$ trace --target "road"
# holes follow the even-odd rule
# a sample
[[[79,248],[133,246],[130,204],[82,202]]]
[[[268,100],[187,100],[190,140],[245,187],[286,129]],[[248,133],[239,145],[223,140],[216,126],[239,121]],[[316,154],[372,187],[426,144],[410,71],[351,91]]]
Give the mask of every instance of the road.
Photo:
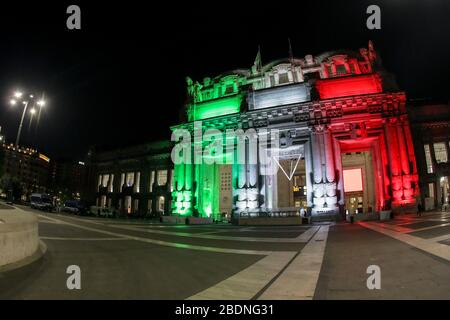
[[[450,299],[450,214],[432,213],[420,217],[408,216],[385,223],[375,222],[356,224],[341,223],[335,224],[326,223],[303,226],[243,227],[228,225],[208,225],[200,226],[170,225],[132,220],[107,219],[38,212],[26,207],[18,208],[35,212],[39,217],[39,231],[41,239],[47,246],[47,251],[42,259],[24,268],[0,274],[0,299],[434,299]],[[371,265],[378,265],[381,271],[381,290],[369,290],[366,285],[367,269]],[[81,290],[68,290],[66,283],[68,277],[67,268],[72,265],[80,266],[81,274]]]

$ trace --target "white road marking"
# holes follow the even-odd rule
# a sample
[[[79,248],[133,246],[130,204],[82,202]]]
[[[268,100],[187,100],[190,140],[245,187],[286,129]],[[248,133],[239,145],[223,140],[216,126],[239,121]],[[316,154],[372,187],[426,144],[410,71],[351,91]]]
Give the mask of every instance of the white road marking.
[[[62,224],[59,222],[49,221],[43,220],[39,220],[39,223],[52,224]]]
[[[432,238],[428,238],[427,240],[435,242],[439,242],[447,240],[450,240],[450,234],[446,234],[446,235],[439,236]]]
[[[358,224],[366,228],[376,231],[408,244],[412,246],[442,258],[450,262],[450,248],[449,246],[425,239],[413,236],[412,235],[394,231],[384,228],[377,223],[373,222],[358,222]]]
[[[196,294],[188,298],[187,300],[250,300],[272,280],[284,267],[293,257],[297,253],[293,252],[274,252],[260,260],[249,267],[211,287]]]
[[[193,245],[181,243],[171,242],[152,239],[142,237],[132,236],[131,235],[113,232],[80,225],[73,223],[62,221],[63,220],[53,219],[67,225],[84,230],[91,231],[116,237],[125,238],[125,239],[139,241],[153,244],[171,247],[178,248],[196,250],[213,252],[226,253],[240,254],[261,255],[269,255],[275,252],[273,251],[262,251],[254,250],[234,249]]]
[[[429,230],[441,227],[448,226],[450,225],[450,223],[443,223],[443,224],[432,226],[420,228],[414,229],[413,230],[408,232],[409,233],[420,231]]]
[[[119,229],[149,233],[193,238],[197,238],[215,240],[244,241],[242,242],[259,242],[282,243],[304,243],[308,242],[314,233],[318,230],[319,226],[312,226],[304,232],[298,236],[294,238],[282,238],[254,237],[246,237],[226,236],[210,234],[200,233],[193,233],[178,231],[167,231],[147,229],[140,228],[140,227],[108,225],[108,227]],[[72,220],[84,222],[99,225],[104,225],[104,224],[92,221],[84,220],[73,217],[64,217]]]
[[[259,298],[261,300],[308,300],[313,299],[320,273],[325,251],[329,228],[329,226],[322,226],[314,236],[305,246],[300,253],[288,266],[279,277],[275,280],[273,284],[263,292]]]
[[[121,238],[86,238],[66,237],[57,237],[45,236],[41,236],[40,239],[44,240],[48,240],[67,241],[122,241],[127,240],[129,239]]]

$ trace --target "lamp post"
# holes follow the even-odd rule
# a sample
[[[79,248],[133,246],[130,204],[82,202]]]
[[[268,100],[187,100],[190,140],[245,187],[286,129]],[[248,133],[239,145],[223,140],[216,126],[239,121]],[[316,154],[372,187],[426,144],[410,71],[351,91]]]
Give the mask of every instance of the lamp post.
[[[24,106],[21,118],[17,135],[15,145],[17,149],[19,146],[20,138],[22,130],[24,118],[27,111],[28,105],[33,101],[34,97],[34,95],[30,94],[28,99],[24,100],[23,98],[22,100],[23,94],[23,93],[17,90],[14,94],[14,98],[10,100],[10,104],[14,106],[15,105],[19,102],[21,101]],[[42,100],[39,100],[37,104],[41,107],[46,103]],[[34,108],[32,110],[32,116],[36,112]]]

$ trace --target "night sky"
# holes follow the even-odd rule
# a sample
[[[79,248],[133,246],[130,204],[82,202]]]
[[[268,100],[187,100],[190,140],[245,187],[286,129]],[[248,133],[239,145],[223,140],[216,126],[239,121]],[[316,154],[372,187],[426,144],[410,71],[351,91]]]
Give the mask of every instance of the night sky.
[[[275,59],[288,56],[288,37],[296,57],[337,49],[356,49],[367,46],[368,39],[372,39],[386,69],[395,74],[400,87],[407,92],[409,98],[429,98],[447,101],[450,87],[450,3],[444,0],[328,1],[298,1],[277,1],[267,4],[232,1],[180,4],[174,1],[166,1],[161,5],[143,5],[149,1],[129,1],[118,3],[111,1],[81,1],[50,3],[44,1],[24,2],[6,6],[2,2],[0,24],[1,43],[0,58],[0,125],[9,142],[14,142],[21,112],[9,106],[9,97],[16,88],[39,94],[45,92],[48,102],[36,135],[34,128],[28,132],[28,121],[25,122],[21,144],[34,146],[54,158],[82,158],[91,145],[99,150],[170,138],[169,126],[176,124],[185,98],[185,75],[200,81],[206,76],[213,77],[225,71],[240,68],[250,68],[260,45],[263,64]],[[66,28],[66,7],[71,4],[79,4],[82,14],[82,29],[71,31]],[[366,8],[370,3],[381,6],[381,30],[367,30],[366,25]]]

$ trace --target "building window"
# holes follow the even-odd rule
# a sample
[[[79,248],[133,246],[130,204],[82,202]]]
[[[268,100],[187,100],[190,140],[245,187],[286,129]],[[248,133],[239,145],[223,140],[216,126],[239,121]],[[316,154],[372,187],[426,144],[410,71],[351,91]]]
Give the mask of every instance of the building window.
[[[272,74],[270,77],[270,86],[275,86],[276,85],[275,80],[275,78]]]
[[[150,174],[149,190],[149,192],[153,192],[153,187],[155,180],[155,171],[151,171]]]
[[[134,199],[133,208],[133,212],[136,213],[139,211],[139,199]]]
[[[430,198],[434,198],[435,197],[434,184],[435,183],[428,183],[428,195]]]
[[[110,176],[109,185],[109,189],[108,191],[112,193],[113,191],[114,193],[114,186],[113,188],[114,182],[114,174],[111,174]]]
[[[344,64],[340,64],[336,65],[336,74],[339,75],[343,75],[347,74],[346,69]]]
[[[427,145],[424,145],[424,149],[426,162],[427,168],[427,173],[429,174],[434,172],[433,167],[431,156],[430,148],[429,144],[425,144]]]
[[[439,142],[441,143],[435,143],[433,144],[435,157],[437,163],[444,163],[448,162],[447,152],[445,143],[443,142]]]
[[[350,71],[353,75],[354,74],[356,73],[355,64],[354,63],[350,63],[349,65],[350,69]]]
[[[139,193],[140,191],[140,172],[136,172],[135,175],[134,191],[135,193]]]
[[[164,196],[160,196],[158,199],[158,211],[163,214],[164,214],[165,200]]]
[[[171,192],[173,192],[175,188],[174,187],[174,171],[172,168],[170,172]]]
[[[232,85],[227,85],[225,91],[225,95],[232,94],[234,91],[234,85],[230,84]]]
[[[123,189],[125,182],[125,173],[122,173],[121,176],[121,180],[120,189],[122,193]]]
[[[107,197],[105,196],[101,196],[101,198],[100,207],[105,208],[107,203]]]
[[[167,174],[168,174],[167,170],[158,170],[157,175],[157,182],[158,186],[163,186],[167,184]]]
[[[103,187],[107,187],[108,185],[109,177],[110,176],[106,174],[102,176],[102,182],[101,186]]]
[[[126,174],[126,183],[127,187],[129,187],[133,186],[134,182],[134,173],[132,172],[130,172]]]
[[[153,212],[152,205],[152,199],[148,200],[148,202],[147,213],[150,214]]]
[[[278,83],[280,84],[284,84],[289,82],[289,79],[288,74],[286,71],[285,73],[281,73],[279,74],[279,78]]]
[[[127,214],[131,214],[131,202],[132,200],[130,196],[126,196],[124,200],[124,208],[127,213]]]

